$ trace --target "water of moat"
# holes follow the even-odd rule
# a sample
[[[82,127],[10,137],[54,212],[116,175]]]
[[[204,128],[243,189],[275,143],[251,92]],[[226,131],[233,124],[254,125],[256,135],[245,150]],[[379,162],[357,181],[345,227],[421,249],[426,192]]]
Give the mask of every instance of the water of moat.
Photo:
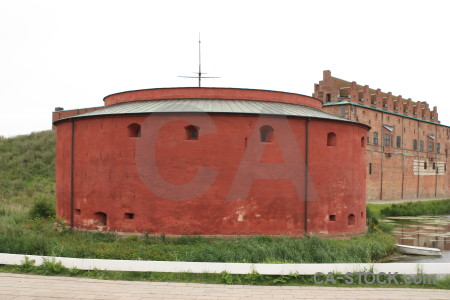
[[[431,216],[409,217],[390,217],[382,221],[385,222],[390,223],[396,226],[393,233],[396,237],[398,244],[426,247],[439,248],[442,252],[442,256],[415,256],[407,255],[396,258],[391,262],[408,262],[415,263],[419,262],[426,263],[441,263],[445,262],[450,263],[450,216]]]

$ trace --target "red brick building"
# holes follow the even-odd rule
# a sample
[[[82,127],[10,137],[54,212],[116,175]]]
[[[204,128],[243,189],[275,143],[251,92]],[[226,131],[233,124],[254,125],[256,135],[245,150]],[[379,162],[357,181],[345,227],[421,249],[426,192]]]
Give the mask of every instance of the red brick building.
[[[124,92],[104,97],[105,106],[82,114],[60,111],[54,113],[54,124],[57,128],[56,171],[57,193],[57,216],[65,218],[69,225],[80,228],[159,234],[247,235],[251,234],[294,235],[314,234],[331,236],[363,234],[366,229],[365,200],[366,186],[366,139],[369,126],[322,112],[322,100],[302,95],[272,91],[220,88],[169,88]]]
[[[387,93],[383,92],[379,89],[372,89],[367,86],[343,80],[332,76],[330,71],[324,71],[323,80],[315,85],[313,97],[320,99],[324,102],[323,109],[324,111],[344,118],[369,125],[371,129],[368,134],[367,141],[367,161],[366,165],[367,191],[367,200],[382,199],[402,199],[446,197],[450,197],[450,177],[447,169],[449,161],[448,154],[450,147],[450,127],[440,124],[436,105],[432,110],[426,102],[417,102]]]

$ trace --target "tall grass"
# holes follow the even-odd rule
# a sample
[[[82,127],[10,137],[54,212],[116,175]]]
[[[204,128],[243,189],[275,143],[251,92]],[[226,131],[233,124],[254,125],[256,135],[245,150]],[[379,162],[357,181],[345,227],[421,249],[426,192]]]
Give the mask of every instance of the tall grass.
[[[54,214],[55,192],[55,137],[54,132],[49,131],[0,140],[0,252],[72,257],[92,258],[153,260],[195,261],[214,262],[287,263],[370,262],[380,260],[394,250],[394,238],[381,232],[374,232],[366,236],[345,240],[323,240],[317,237],[298,238],[292,237],[270,237],[266,236],[240,237],[231,239],[209,238],[198,236],[187,236],[172,238],[146,236],[142,238],[135,236],[121,237],[113,233],[101,233],[70,230],[54,217],[46,218]]]
[[[385,216],[407,216],[430,215],[441,215],[450,214],[450,199],[445,200],[428,201],[420,202],[412,202],[397,204],[393,204],[390,206],[381,209],[380,213]]]
[[[362,237],[353,238],[348,240],[324,240],[317,237],[298,238],[282,236],[278,237],[261,236],[228,238],[217,238],[194,236],[187,236],[171,238],[148,236],[144,237],[130,236],[124,238],[112,233],[102,233],[78,231],[65,228],[53,220],[45,219],[39,219],[26,222],[23,226],[0,231],[0,252],[90,258],[117,259],[186,261],[217,262],[277,263],[306,263],[369,262],[381,260],[393,251],[395,241],[391,236],[384,233],[372,233]]]

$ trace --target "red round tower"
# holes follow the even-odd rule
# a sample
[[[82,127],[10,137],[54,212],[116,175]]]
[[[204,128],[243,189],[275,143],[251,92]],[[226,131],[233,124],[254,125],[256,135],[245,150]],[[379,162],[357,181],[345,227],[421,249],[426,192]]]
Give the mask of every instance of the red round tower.
[[[157,234],[247,235],[254,234],[283,235],[355,235],[364,233],[366,228],[365,202],[366,138],[368,126],[324,113],[319,99],[297,94],[260,90],[221,88],[168,88],[124,92],[104,97],[105,108],[56,121],[57,133],[57,215],[64,218],[69,225],[81,228]]]

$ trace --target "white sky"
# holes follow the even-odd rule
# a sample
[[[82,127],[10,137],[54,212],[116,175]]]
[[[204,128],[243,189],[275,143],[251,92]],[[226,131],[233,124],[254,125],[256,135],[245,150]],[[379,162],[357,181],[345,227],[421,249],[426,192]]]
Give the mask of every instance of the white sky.
[[[202,72],[222,78],[205,80],[203,86],[250,88],[273,90],[312,95],[314,83],[322,79],[322,70],[330,69],[333,76],[352,81],[418,101],[427,101],[431,107],[437,106],[441,122],[450,126],[450,95],[447,91],[450,85],[450,1],[379,1],[281,1],[230,1],[144,1],[130,0],[124,1],[0,0],[0,135],[11,136],[51,129],[51,113],[57,105],[69,109],[103,106],[103,96],[127,90],[164,87],[197,86],[197,80],[176,77],[180,75],[194,75],[198,68],[198,32],[202,37]]]

